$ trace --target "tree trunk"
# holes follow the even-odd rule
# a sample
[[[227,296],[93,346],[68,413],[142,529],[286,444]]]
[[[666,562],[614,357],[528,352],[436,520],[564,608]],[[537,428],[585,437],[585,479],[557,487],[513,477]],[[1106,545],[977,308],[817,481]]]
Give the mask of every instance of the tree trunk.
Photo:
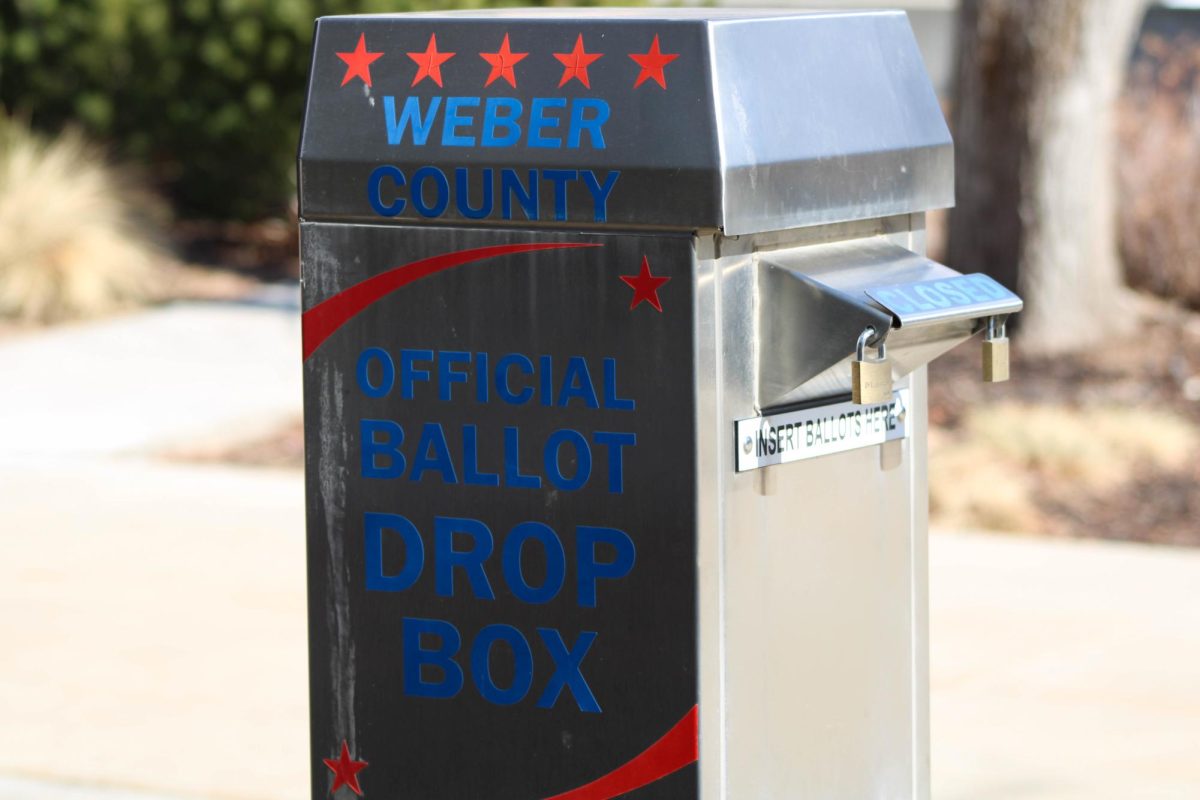
[[[957,208],[951,213],[947,261],[962,271],[985,271],[1025,297],[1026,309],[1020,316],[1021,336],[1026,351],[1053,353],[1083,347],[1126,323],[1120,310],[1123,283],[1116,242],[1115,107],[1134,37],[1144,13],[1147,0],[963,0],[959,25],[958,73],[953,117],[957,156]]]

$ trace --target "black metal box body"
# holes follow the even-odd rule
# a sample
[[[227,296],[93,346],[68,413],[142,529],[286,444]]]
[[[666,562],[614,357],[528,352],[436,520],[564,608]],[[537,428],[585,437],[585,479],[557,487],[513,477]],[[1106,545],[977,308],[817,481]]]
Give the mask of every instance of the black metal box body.
[[[680,750],[696,756],[695,527],[693,248],[691,237],[303,224],[309,526],[311,687],[314,797],[327,796],[335,774],[322,763],[346,743],[354,759],[368,762],[359,784],[377,797],[544,799],[585,785],[626,765],[672,730],[671,752],[651,751],[648,769],[674,772],[637,796],[669,798],[696,796],[695,766],[681,770]],[[660,283],[633,305],[643,265]]]

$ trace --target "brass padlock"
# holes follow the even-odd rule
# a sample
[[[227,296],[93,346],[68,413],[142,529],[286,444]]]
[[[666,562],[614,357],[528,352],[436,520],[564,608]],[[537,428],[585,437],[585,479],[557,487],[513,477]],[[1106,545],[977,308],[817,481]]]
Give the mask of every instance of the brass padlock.
[[[983,378],[984,382],[1001,382],[1009,380],[1009,341],[1006,335],[1006,329],[1005,318],[988,317],[987,329],[982,346],[982,358]]]
[[[875,336],[875,328],[867,327],[857,340],[854,362],[852,364],[852,397],[854,404],[869,405],[890,401],[892,397],[892,377],[891,366],[886,354],[886,345],[882,340],[877,344],[878,356],[876,360],[867,360],[865,351],[869,340]]]

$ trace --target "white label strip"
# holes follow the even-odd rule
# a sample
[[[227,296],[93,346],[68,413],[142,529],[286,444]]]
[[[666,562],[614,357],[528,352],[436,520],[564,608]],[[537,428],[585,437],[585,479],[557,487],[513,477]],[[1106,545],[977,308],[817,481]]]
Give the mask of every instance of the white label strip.
[[[895,390],[891,402],[874,405],[859,405],[848,402],[736,421],[737,468],[738,472],[853,450],[908,437],[907,414],[910,404],[910,389]]]

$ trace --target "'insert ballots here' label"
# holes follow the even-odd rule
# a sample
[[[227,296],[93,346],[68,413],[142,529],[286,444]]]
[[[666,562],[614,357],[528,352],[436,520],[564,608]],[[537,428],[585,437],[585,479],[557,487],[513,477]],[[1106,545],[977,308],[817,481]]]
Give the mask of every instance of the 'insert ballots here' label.
[[[910,405],[910,389],[902,389],[894,392],[891,400],[880,404],[864,405],[847,402],[740,420],[736,423],[737,441],[737,471],[743,471],[848,451],[908,437],[907,412]]]

